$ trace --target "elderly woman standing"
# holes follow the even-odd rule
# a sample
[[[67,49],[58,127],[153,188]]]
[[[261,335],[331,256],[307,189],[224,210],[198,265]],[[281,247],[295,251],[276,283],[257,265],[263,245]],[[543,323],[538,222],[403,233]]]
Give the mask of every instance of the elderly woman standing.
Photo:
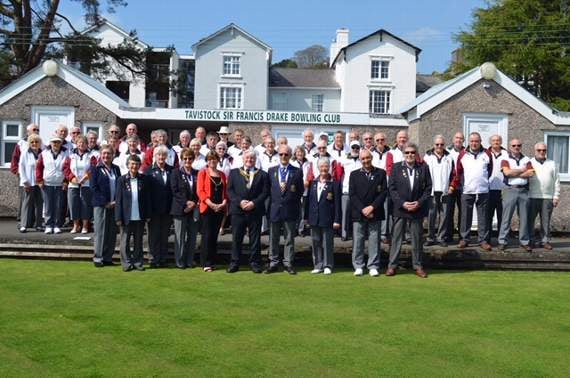
[[[340,183],[333,181],[329,172],[331,163],[329,159],[325,157],[321,157],[316,162],[319,172],[319,177],[312,181],[310,185],[306,203],[305,216],[311,228],[312,244],[314,268],[310,273],[317,274],[323,272],[327,275],[332,274],[333,264],[333,235],[334,231],[340,229],[341,217],[341,190]]]
[[[202,155],[200,151],[202,146],[200,139],[196,138],[193,138],[190,144],[190,148],[194,153],[194,161],[191,167],[197,171],[200,171],[206,167],[206,159],[204,155]]]
[[[193,266],[198,228],[199,215],[197,191],[197,178],[198,172],[191,167],[194,160],[194,152],[187,148],[183,148],[180,153],[182,164],[179,169],[174,169],[171,175],[172,203],[170,214],[173,216],[175,233],[175,256],[176,266],[181,269]]]
[[[170,213],[172,202],[171,176],[173,167],[166,163],[169,153],[168,148],[164,145],[158,145],[153,152],[155,161],[152,165],[146,172],[149,184],[151,203],[151,213],[149,225],[149,233],[150,263],[150,268],[159,268],[165,266],[168,250],[168,239],[172,218]]]
[[[100,161],[92,169],[92,175],[90,180],[90,184],[92,193],[92,204],[94,208],[94,253],[93,260],[95,267],[102,267],[105,265],[112,265],[112,257],[114,253],[116,240],[115,205],[116,183],[121,174],[119,169],[116,165],[112,164],[114,152],[111,146],[105,146],[100,149]]]
[[[139,137],[137,135],[133,135],[126,138],[127,150],[121,153],[120,153],[119,157],[115,159],[114,163],[118,166],[121,172],[121,176],[128,173],[127,160],[130,155],[137,155],[141,161],[145,161],[144,160],[145,153],[139,149],[140,141]]]
[[[45,232],[47,234],[53,233],[60,234],[63,221],[61,214],[61,206],[63,199],[63,191],[67,184],[64,176],[63,167],[66,156],[66,149],[62,145],[62,139],[58,136],[52,136],[50,139],[50,144],[45,150],[40,153],[36,167],[36,181],[43,192],[45,207],[45,221],[46,225]]]
[[[36,230],[40,230],[42,222],[42,214],[43,202],[41,190],[36,181],[36,169],[37,161],[41,152],[41,146],[42,144],[40,136],[36,134],[31,134],[28,138],[28,148],[23,150],[19,162],[19,169],[20,185],[23,189],[23,193],[20,228],[20,232],[25,233],[27,229],[32,227],[32,222],[35,226]]]
[[[80,135],[75,138],[76,148],[69,154],[64,163],[63,168],[66,180],[69,182],[68,199],[68,206],[70,210],[70,217],[73,223],[72,234],[79,232],[86,234],[89,230],[89,222],[93,215],[93,209],[91,205],[90,174],[91,160],[88,150],[87,137]]]
[[[227,152],[227,143],[221,141],[216,144],[215,151],[218,155],[219,158],[218,169],[224,173],[227,178],[231,170],[232,163],[233,159]]]
[[[202,229],[201,264],[205,272],[213,272],[217,255],[217,246],[218,236],[222,220],[226,212],[228,201],[226,175],[217,169],[219,158],[215,152],[210,152],[206,157],[207,167],[198,173],[198,187],[197,192],[200,202],[200,213],[202,216]]]

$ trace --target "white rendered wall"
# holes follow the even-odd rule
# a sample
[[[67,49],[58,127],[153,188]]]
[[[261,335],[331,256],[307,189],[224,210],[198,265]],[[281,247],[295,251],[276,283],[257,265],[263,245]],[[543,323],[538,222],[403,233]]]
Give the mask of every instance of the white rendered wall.
[[[285,110],[309,112],[312,112],[312,95],[323,95],[323,112],[340,112],[340,101],[341,93],[340,89],[331,89],[321,90],[317,89],[273,88],[269,88],[269,109],[274,110]],[[274,109],[272,105],[274,104],[273,100],[275,96],[281,96],[286,98],[286,109]]]

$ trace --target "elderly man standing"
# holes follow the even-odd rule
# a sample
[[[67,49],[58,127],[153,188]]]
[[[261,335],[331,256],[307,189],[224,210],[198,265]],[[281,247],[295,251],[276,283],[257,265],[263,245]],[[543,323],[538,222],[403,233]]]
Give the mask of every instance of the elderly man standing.
[[[190,148],[191,135],[189,131],[188,130],[184,130],[180,132],[179,137],[179,142],[177,145],[173,146],[173,149],[176,153],[178,156],[180,162],[181,160],[181,151],[185,148]]]
[[[341,233],[341,240],[345,241],[349,239],[349,235],[351,235],[352,226],[350,217],[349,188],[349,182],[351,173],[356,170],[361,169],[362,165],[360,159],[360,143],[357,141],[351,141],[350,144],[351,152],[347,154],[341,162],[343,168],[342,193],[341,202],[342,216],[341,224],[342,228]]]
[[[478,233],[478,242],[483,250],[488,251],[492,249],[488,241],[489,226],[487,222],[487,210],[489,195],[489,178],[493,169],[493,162],[489,151],[484,149],[481,144],[481,137],[479,133],[474,132],[469,135],[469,148],[462,150],[458,157],[455,176],[449,190],[452,194],[460,188],[463,181],[463,192],[461,196],[461,208],[460,231],[461,240],[458,245],[460,249],[467,247],[469,243],[473,216],[473,206],[477,205]]]
[[[392,244],[390,251],[390,259],[386,276],[396,276],[396,269],[398,265],[401,247],[404,236],[405,224],[409,222],[412,248],[412,263],[418,277],[427,279],[427,274],[423,269],[422,261],[423,253],[423,219],[427,214],[430,196],[432,192],[432,183],[429,168],[426,164],[418,164],[417,159],[418,150],[416,145],[412,143],[407,143],[404,148],[404,161],[395,164],[390,178],[389,189],[393,204],[393,215],[394,219]]]
[[[122,153],[126,152],[129,148],[128,146],[127,139],[132,136],[137,136],[138,138],[138,129],[136,124],[132,123],[128,124],[125,130],[125,136],[122,137],[122,139],[121,143],[119,147],[119,151]],[[140,151],[144,151],[146,150],[146,146],[144,142],[139,138],[139,143],[137,147]]]
[[[367,150],[361,150],[360,157],[362,168],[351,172],[349,182],[349,198],[351,210],[351,216],[353,223],[353,247],[352,260],[355,276],[363,276],[364,268],[368,268],[370,276],[377,277],[379,273],[380,263],[380,221],[384,219],[384,204],[387,194],[387,183],[385,171],[372,165],[372,153]],[[364,263],[364,243],[368,233],[368,263]]]
[[[491,244],[491,237],[493,225],[493,219],[496,212],[497,215],[497,227],[499,230],[502,220],[503,209],[502,202],[502,192],[505,187],[503,174],[501,170],[501,161],[508,157],[508,152],[502,146],[502,137],[499,135],[492,135],[489,140],[490,144],[489,151],[493,160],[493,168],[489,182],[489,201],[487,210],[487,220],[489,227],[489,232],[487,240],[487,243]]]
[[[300,216],[300,203],[304,190],[303,174],[302,170],[291,165],[290,160],[292,153],[291,147],[285,146],[280,146],[278,150],[280,159],[280,164],[269,169],[270,205],[269,215],[270,229],[270,263],[265,273],[273,273],[277,271],[279,262],[279,240],[283,230],[285,241],[283,264],[286,272],[293,275],[297,272],[293,269],[294,250],[294,238],[297,222]]]
[[[530,159],[521,153],[522,143],[519,139],[514,139],[510,141],[509,156],[505,159],[501,161],[501,169],[505,178],[506,187],[503,197],[503,211],[504,215],[501,224],[498,241],[500,250],[505,250],[508,243],[508,238],[511,228],[511,222],[516,209],[518,211],[519,219],[519,243],[523,249],[530,252],[532,248],[530,244],[528,221],[529,195],[528,197],[529,184],[528,180],[534,173]]]
[[[334,137],[333,143],[330,144],[327,148],[328,153],[330,154],[332,159],[336,160],[340,160],[349,152],[349,148],[345,143],[345,133],[339,130],[335,132]]]
[[[307,157],[311,157],[317,153],[318,152],[317,147],[317,146],[314,142],[314,133],[312,129],[305,129],[303,133],[303,137],[304,141],[303,145],[302,145],[305,151]]]
[[[558,206],[560,198],[560,180],[558,170],[554,161],[547,158],[547,144],[540,142],[534,146],[534,151],[535,155],[531,162],[535,174],[529,178],[529,187],[530,208],[529,225],[531,244],[533,246],[534,228],[534,224],[537,216],[540,215],[541,233],[541,242],[544,249],[548,250],[552,250],[552,246],[550,243],[550,224],[553,208]]]
[[[453,160],[449,153],[445,148],[445,141],[442,135],[437,135],[434,139],[434,144],[433,149],[429,150],[424,157],[424,161],[428,166],[432,182],[432,188],[430,200],[428,230],[428,239],[425,246],[430,246],[438,243],[443,247],[447,247],[447,241],[449,237],[450,208],[449,205],[450,201],[448,195],[449,187],[454,175],[454,165]]]
[[[458,186],[450,195],[450,216],[451,220],[449,223],[449,240],[447,241],[452,241],[455,230],[458,230],[459,235],[461,216],[461,196],[463,189],[461,181]],[[453,160],[455,167],[457,167],[457,160],[460,153],[466,148],[464,147],[465,137],[462,132],[456,132],[453,138],[453,143],[447,149],[451,156]],[[454,224],[455,209],[457,207],[458,217],[457,228]]]

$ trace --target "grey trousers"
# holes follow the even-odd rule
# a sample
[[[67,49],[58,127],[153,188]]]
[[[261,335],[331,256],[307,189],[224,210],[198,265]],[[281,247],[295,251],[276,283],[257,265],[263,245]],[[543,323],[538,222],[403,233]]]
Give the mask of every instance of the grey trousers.
[[[529,220],[528,211],[530,203],[528,196],[528,189],[524,188],[514,188],[513,187],[506,189],[503,193],[503,217],[500,228],[498,242],[503,245],[508,245],[512,219],[516,210],[518,209],[519,221],[519,241],[521,245],[529,245],[530,241],[529,232]]]
[[[341,201],[341,209],[342,213],[341,224],[342,229],[341,230],[341,237],[347,239],[350,234],[351,225],[350,208],[349,194],[342,194]]]
[[[145,221],[131,221],[128,225],[124,225],[121,227],[120,252],[121,262],[123,269],[130,267],[128,266],[141,267],[144,265],[143,258],[143,234],[145,225]],[[133,239],[133,249],[130,248],[130,244],[131,236]]]
[[[43,194],[45,207],[46,219],[45,218],[46,227],[61,227],[63,224],[63,220],[61,216],[62,211],[62,207],[61,207],[63,195],[63,191],[61,186],[49,186],[45,185],[43,189]]]
[[[185,216],[176,216],[173,218],[174,226],[174,239],[175,243],[174,250],[175,262],[177,267],[189,267],[193,265],[196,248],[198,228],[198,217],[194,215],[198,210],[197,206],[195,211]]]
[[[328,268],[332,269],[334,264],[334,242],[333,236],[334,230],[330,228],[311,226],[312,248],[312,254],[314,266],[314,269],[324,270],[324,268]]]
[[[473,219],[473,209],[475,204],[477,207],[478,233],[478,243],[480,244],[487,241],[489,234],[489,226],[487,222],[487,207],[489,195],[488,193],[473,194],[466,194],[464,192],[461,196],[461,210],[460,233],[461,239],[469,244],[472,223]]]
[[[384,209],[385,219],[381,221],[381,234],[382,240],[391,240],[392,236],[391,235],[392,224],[391,219],[392,219],[391,212],[392,214],[391,208],[392,210],[391,200],[389,196],[388,196],[384,202]]]
[[[281,231],[283,228],[284,242],[284,247],[283,266],[292,266],[294,261],[294,238],[296,230],[296,221],[279,221],[279,222],[270,222],[270,245],[269,254],[270,267],[277,266],[279,262],[279,244]]]
[[[552,199],[546,199],[530,198],[529,221],[529,226],[530,238],[531,242],[535,242],[534,237],[534,228],[536,217],[540,214],[540,230],[541,242],[544,243],[550,242],[551,238],[550,226],[552,213],[554,208]]]
[[[394,217],[393,230],[393,237],[390,251],[389,264],[388,268],[396,268],[398,265],[401,249],[402,242],[405,234],[406,222],[409,226],[411,236],[412,254],[412,263],[414,269],[422,268],[423,254],[423,218],[415,219],[410,219],[399,217]]]
[[[107,208],[100,206],[94,207],[94,251],[93,262],[112,262],[112,257],[115,251],[116,237],[116,228],[114,208]]]
[[[20,227],[37,227],[35,228],[41,227],[43,218],[42,213],[43,205],[43,201],[41,189],[37,186],[32,186],[28,192],[24,191],[22,195]]]
[[[435,192],[431,199],[428,218],[428,240],[432,241],[445,242],[450,238],[449,232],[450,212],[451,212],[450,205],[450,197],[440,192]]]
[[[354,269],[362,269],[366,267],[369,269],[380,269],[380,221],[360,221],[358,222],[353,222],[353,242],[352,263]],[[368,234],[368,260],[366,266],[364,262],[364,249],[367,232]]]
[[[160,215],[155,214],[150,218],[149,227],[149,234],[148,238],[149,242],[150,258],[150,263],[157,263],[161,264],[166,262],[168,251],[168,238],[172,221],[172,216],[168,214]]]

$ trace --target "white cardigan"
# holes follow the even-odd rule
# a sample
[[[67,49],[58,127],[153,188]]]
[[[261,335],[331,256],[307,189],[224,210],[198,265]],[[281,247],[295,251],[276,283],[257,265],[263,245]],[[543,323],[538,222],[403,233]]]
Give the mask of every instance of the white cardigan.
[[[36,158],[29,148],[24,148],[21,152],[19,163],[19,171],[20,181],[19,185],[24,187],[24,184],[28,184],[30,186],[36,186],[36,168],[37,158],[39,158],[39,153],[41,153],[40,149]]]
[[[537,158],[532,158],[530,161],[535,171],[535,174],[529,178],[529,198],[548,199],[558,199],[560,195],[560,180],[557,167],[554,161],[548,159],[542,164],[535,159]]]

